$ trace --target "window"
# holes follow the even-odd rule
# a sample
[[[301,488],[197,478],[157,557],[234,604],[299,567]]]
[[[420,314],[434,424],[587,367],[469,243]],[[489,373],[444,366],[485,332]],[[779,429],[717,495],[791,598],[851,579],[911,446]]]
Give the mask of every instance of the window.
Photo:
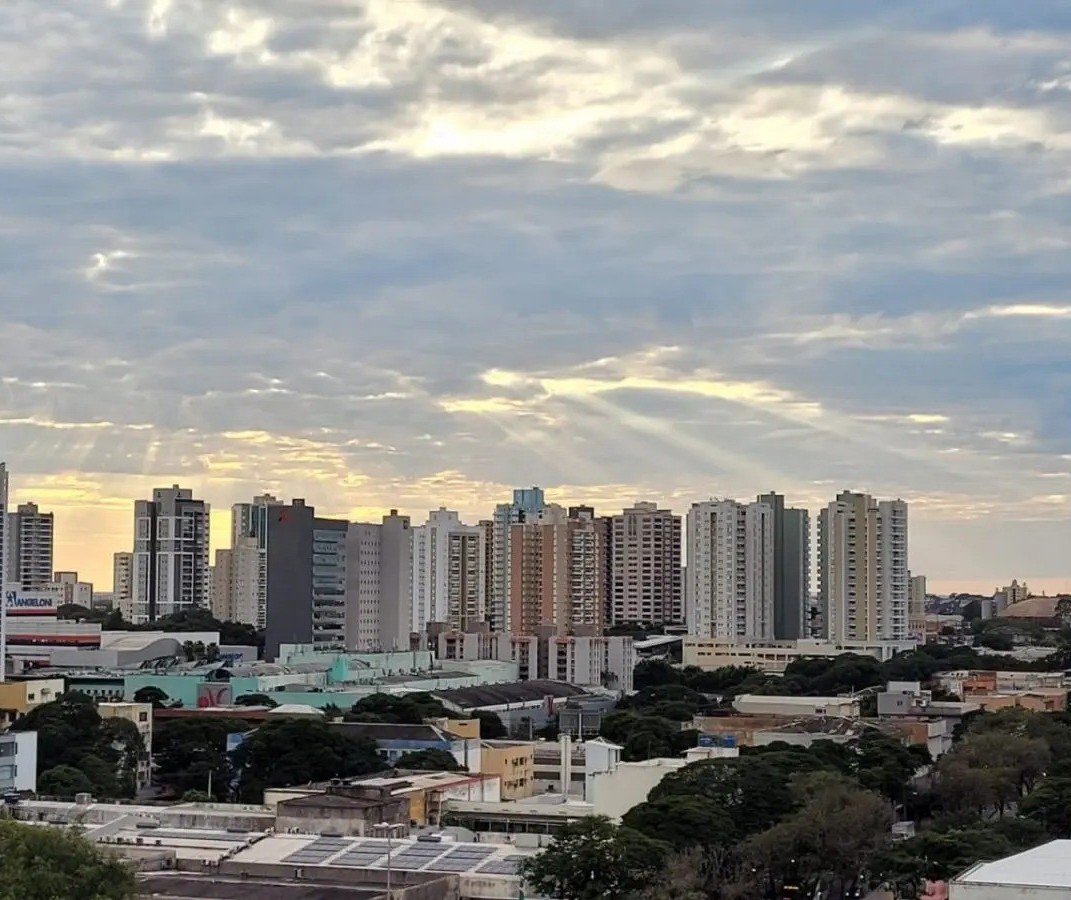
[[[148,713],[144,712],[140,712],[138,717],[139,721],[144,723],[148,721]]]

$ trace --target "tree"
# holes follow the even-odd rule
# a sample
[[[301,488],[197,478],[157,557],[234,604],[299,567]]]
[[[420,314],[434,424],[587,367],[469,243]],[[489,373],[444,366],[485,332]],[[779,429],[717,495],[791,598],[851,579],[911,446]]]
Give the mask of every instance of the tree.
[[[523,862],[520,873],[537,894],[580,900],[605,900],[609,898],[625,898],[632,893],[646,889],[657,880],[668,856],[668,846],[626,827],[614,825],[607,817],[593,816],[563,826],[542,853]]]
[[[477,711],[470,716],[480,721],[480,734],[481,738],[491,740],[508,738],[509,733],[500,716],[494,712],[486,711]]]
[[[663,685],[680,683],[680,672],[664,660],[642,660],[634,667],[633,680],[635,690],[642,690],[648,688]]]
[[[117,720],[102,720],[92,699],[80,692],[69,692],[55,701],[36,707],[13,724],[12,731],[36,731],[38,750],[38,775],[61,766],[73,767],[82,771],[92,784],[92,792],[96,797],[107,799],[132,796],[136,787],[133,776],[144,749],[141,737],[133,723]]]
[[[899,897],[915,899],[924,881],[948,880],[980,859],[998,859],[1031,847],[1043,840],[1043,830],[1032,831],[1025,820],[1006,819],[998,822],[974,822],[965,826],[927,830],[912,838],[895,843],[878,853],[872,861],[871,869],[875,879],[891,886]]]
[[[39,776],[37,785],[38,793],[44,796],[70,799],[81,793],[93,793],[95,788],[94,784],[82,770],[70,765],[61,764],[45,771]]]
[[[143,703],[149,703],[153,705],[154,709],[158,709],[162,708],[168,704],[170,700],[169,696],[161,689],[153,685],[147,685],[140,688],[134,693],[133,698],[134,702]]]
[[[710,871],[710,861],[700,850],[691,850],[669,856],[662,872],[651,885],[631,896],[629,900],[707,900],[712,896]]]
[[[656,840],[661,840],[680,850],[695,848],[727,848],[737,840],[736,828],[732,816],[726,809],[708,800],[696,797],[674,795],[642,803],[630,810],[624,817],[621,823]]]
[[[888,803],[873,792],[861,790],[848,780],[827,771],[800,777],[793,787],[802,804],[795,813],[748,840],[742,848],[743,866],[742,896],[762,896],[762,890],[781,897],[786,887],[797,887],[800,896],[813,896],[818,886],[825,885],[844,896],[857,887],[873,855],[888,843],[893,815]]]
[[[264,788],[295,785],[368,774],[383,770],[387,766],[379,756],[374,742],[354,738],[339,732],[322,719],[302,719],[296,718],[265,723],[244,741],[232,755],[232,761],[240,777],[239,793],[243,802],[262,802]]]
[[[406,770],[433,771],[465,771],[464,767],[459,764],[451,753],[437,748],[405,753],[395,763],[396,768]]]
[[[234,706],[260,706],[274,708],[278,707],[278,703],[268,695],[261,693],[255,693],[251,694],[244,694],[234,700]]]
[[[731,816],[737,835],[742,839],[770,827],[799,806],[799,798],[791,789],[792,779],[799,774],[830,769],[829,765],[817,755],[802,749],[752,754],[729,760],[701,760],[669,774],[649,794],[648,803],[669,797],[692,797],[721,808]]]
[[[129,900],[135,896],[134,872],[122,862],[104,853],[95,845],[73,831],[29,826],[10,821],[0,820],[0,900],[58,900],[62,898],[78,898],[82,900]]]
[[[1071,838],[1071,777],[1063,776],[1050,776],[1043,779],[1037,788],[1023,800],[1020,809],[1022,815],[1042,825],[1051,837],[1065,839]]]
[[[428,693],[421,692],[398,696],[381,693],[372,694],[358,701],[344,718],[350,722],[376,722],[400,724],[420,724],[430,718],[447,718],[448,714],[441,702]]]
[[[993,810],[1002,817],[1010,805],[1030,791],[1050,763],[1051,753],[1045,740],[1018,734],[1007,734],[985,729],[972,732],[942,758],[937,767],[937,792],[948,812],[972,811],[980,817]]]
[[[112,609],[105,617],[102,622],[102,630],[109,631],[114,631],[127,630],[130,626],[123,618],[121,611],[117,609]]]
[[[226,750],[228,734],[245,733],[249,728],[248,724],[239,720],[210,718],[190,718],[169,721],[154,738],[154,758],[159,782],[180,794],[190,790],[206,790],[211,781],[213,798],[226,799],[234,772]]]
[[[182,802],[189,803],[207,803],[212,801],[213,797],[203,790],[186,790],[181,797]]]

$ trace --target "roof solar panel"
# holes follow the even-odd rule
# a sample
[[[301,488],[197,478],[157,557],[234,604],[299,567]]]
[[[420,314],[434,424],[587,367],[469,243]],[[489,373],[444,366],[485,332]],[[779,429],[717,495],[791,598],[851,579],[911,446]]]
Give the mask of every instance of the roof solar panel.
[[[446,858],[434,862],[428,866],[428,869],[435,871],[452,872],[462,872],[467,871],[473,867],[473,862],[467,859],[454,857],[453,859]]]
[[[478,873],[485,874],[515,875],[519,870],[519,865],[526,857],[519,855],[512,855],[510,856],[498,858],[486,863],[478,869]]]

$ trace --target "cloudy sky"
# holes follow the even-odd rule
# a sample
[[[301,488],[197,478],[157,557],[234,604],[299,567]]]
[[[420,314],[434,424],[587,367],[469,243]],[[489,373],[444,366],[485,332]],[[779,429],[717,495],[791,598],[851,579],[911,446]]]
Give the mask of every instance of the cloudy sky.
[[[1068,0],[95,0],[3,0],[0,14],[0,455],[11,467],[14,500],[35,500],[57,513],[57,562],[109,586],[111,551],[130,547],[132,499],[163,483],[190,486],[213,503],[215,538],[225,538],[229,504],[265,489],[314,502],[323,512],[363,519],[394,505],[418,517],[442,503],[476,519],[517,485],[544,484],[559,501],[591,501],[610,512],[637,498],[661,499],[683,512],[693,499],[780,490],[815,509],[843,487],[911,500],[911,563],[939,589],[990,589],[1017,576],[1047,589],[1071,588],[1071,11]]]

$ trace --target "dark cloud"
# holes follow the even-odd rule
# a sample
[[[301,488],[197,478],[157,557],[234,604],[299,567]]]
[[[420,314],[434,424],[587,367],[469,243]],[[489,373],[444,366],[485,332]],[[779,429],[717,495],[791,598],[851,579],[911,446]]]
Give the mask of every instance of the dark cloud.
[[[309,497],[338,512],[396,504],[414,512],[449,502],[477,515],[509,484],[543,481],[617,503],[654,490],[682,505],[695,495],[749,494],[775,485],[815,504],[843,483],[910,497],[922,523],[990,516],[985,542],[1020,520],[1067,515],[1061,480],[1071,448],[1066,345],[1071,338],[1066,78],[1071,57],[1066,4],[799,2],[385,2],[150,0],[95,2],[15,0],[0,7],[0,51],[7,89],[0,99],[0,438],[25,494],[37,483],[59,509],[112,508],[126,529],[125,497],[158,479],[186,478],[223,506],[263,486]],[[963,578],[940,561],[951,539],[928,525],[918,567]],[[986,564],[997,581],[1015,557],[993,553]]]

